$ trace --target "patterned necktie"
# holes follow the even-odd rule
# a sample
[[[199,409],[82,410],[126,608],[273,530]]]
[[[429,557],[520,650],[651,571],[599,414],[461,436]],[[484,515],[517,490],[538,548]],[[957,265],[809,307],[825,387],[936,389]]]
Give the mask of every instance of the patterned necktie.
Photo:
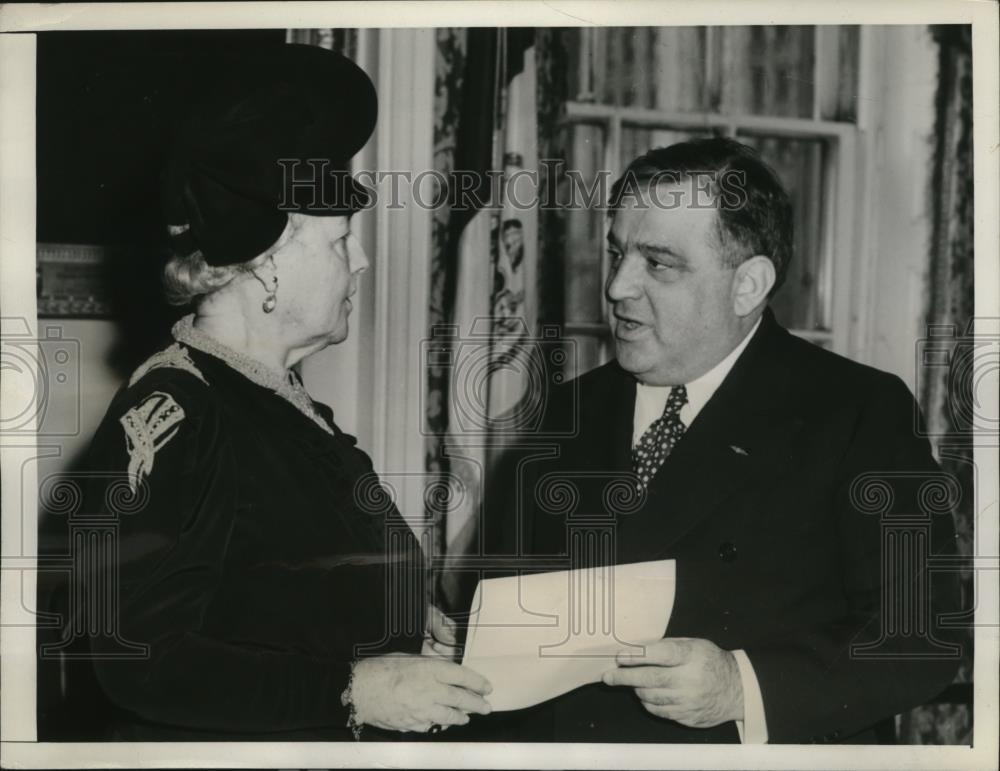
[[[672,387],[661,417],[654,421],[643,434],[632,453],[633,470],[638,476],[638,490],[644,490],[683,434],[685,427],[679,416],[680,409],[687,403],[687,394],[685,385]]]

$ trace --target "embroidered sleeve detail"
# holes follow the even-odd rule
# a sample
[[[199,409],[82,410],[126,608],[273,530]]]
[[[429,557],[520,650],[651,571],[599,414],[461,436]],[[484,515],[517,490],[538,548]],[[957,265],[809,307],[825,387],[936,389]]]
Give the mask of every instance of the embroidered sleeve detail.
[[[187,348],[178,343],[174,343],[165,349],[156,353],[139,366],[132,375],[129,382],[130,387],[134,385],[144,376],[151,371],[163,367],[169,367],[183,370],[188,372],[207,384],[206,379],[190,357]]]
[[[128,474],[132,492],[136,493],[136,488],[152,471],[156,452],[168,443],[176,434],[185,416],[183,408],[168,394],[156,390],[120,418],[126,437],[126,448],[129,455]]]

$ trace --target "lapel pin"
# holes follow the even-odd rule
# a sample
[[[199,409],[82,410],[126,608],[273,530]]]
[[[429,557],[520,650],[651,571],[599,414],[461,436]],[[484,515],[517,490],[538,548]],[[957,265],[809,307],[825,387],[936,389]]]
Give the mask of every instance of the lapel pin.
[[[739,446],[734,445],[730,445],[730,449],[735,453],[742,456],[748,456],[749,454],[745,449]]]

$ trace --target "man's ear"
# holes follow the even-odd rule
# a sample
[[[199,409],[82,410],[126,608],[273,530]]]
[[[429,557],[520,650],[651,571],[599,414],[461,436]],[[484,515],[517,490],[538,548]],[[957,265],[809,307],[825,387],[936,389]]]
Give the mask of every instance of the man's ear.
[[[765,301],[776,280],[776,274],[773,262],[768,257],[757,255],[742,262],[736,270],[733,281],[733,309],[737,316],[745,317]]]

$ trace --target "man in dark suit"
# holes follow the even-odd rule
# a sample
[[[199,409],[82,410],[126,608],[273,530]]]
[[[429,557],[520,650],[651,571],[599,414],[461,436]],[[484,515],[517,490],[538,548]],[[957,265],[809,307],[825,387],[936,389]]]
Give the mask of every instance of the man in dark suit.
[[[872,726],[933,697],[952,681],[960,653],[940,618],[958,609],[958,585],[951,574],[930,570],[932,557],[954,553],[954,530],[947,504],[933,494],[952,491],[917,430],[918,410],[899,378],[847,360],[791,335],[777,323],[767,304],[783,280],[791,254],[791,205],[775,174],[749,146],[717,137],[651,151],[633,162],[613,190],[608,243],[612,267],[606,288],[617,358],[549,395],[548,426],[576,425],[576,435],[560,443],[558,457],[521,464],[516,509],[522,523],[520,553],[570,556],[574,518],[606,515],[613,522],[610,552],[596,561],[677,560],[676,600],[663,640],[610,662],[603,683],[587,685],[521,715],[535,738],[563,741],[731,742],[873,742]],[[571,510],[545,511],[544,485],[560,479],[576,487],[577,503]],[[607,479],[633,481],[636,503],[609,508]]]

